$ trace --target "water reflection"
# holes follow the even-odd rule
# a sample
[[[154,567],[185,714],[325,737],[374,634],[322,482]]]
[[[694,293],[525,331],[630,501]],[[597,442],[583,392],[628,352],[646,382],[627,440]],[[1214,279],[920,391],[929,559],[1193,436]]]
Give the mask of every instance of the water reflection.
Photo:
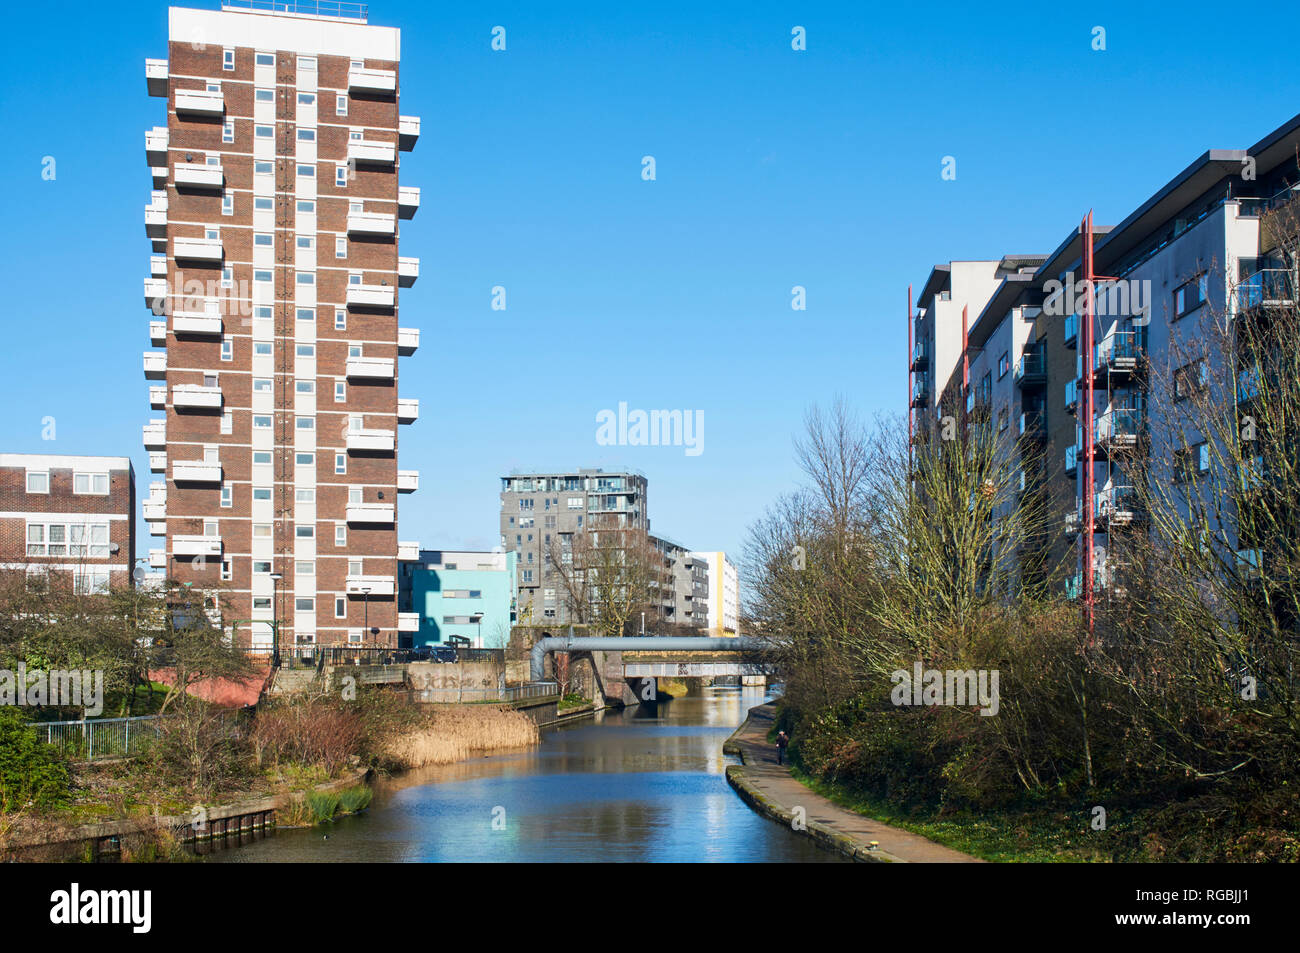
[[[313,830],[280,831],[273,838],[211,856],[210,862],[303,861],[337,862],[454,861],[825,861],[838,859],[814,846],[808,839],[754,814],[725,783],[722,745],[750,707],[763,702],[763,689],[720,688],[651,706],[603,715],[547,732],[539,747],[416,772],[380,783],[368,813]]]

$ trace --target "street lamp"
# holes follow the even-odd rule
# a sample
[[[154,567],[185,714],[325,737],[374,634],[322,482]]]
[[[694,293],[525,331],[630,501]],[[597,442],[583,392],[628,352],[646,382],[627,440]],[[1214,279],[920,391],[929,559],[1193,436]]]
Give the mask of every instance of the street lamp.
[[[364,628],[367,640],[370,636],[370,628],[368,624],[368,595],[371,590],[371,587],[362,587],[361,590],[363,594],[363,602]]]
[[[272,573],[270,577],[273,584],[273,620],[272,624],[273,632],[272,659],[274,669],[278,669],[280,664],[278,622],[278,583],[284,576],[280,573]]]
[[[478,613],[471,616],[476,625],[476,647],[482,648],[481,635],[481,622],[483,617],[483,613]]]

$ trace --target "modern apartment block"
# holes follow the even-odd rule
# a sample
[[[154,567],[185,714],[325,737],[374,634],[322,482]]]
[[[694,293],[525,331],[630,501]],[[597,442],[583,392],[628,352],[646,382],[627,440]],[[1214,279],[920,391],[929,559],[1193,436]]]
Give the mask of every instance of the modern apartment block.
[[[399,291],[418,277],[419,259],[399,256],[400,224],[418,209],[420,190],[399,185],[401,157],[418,139],[420,119],[400,114],[400,30],[368,24],[365,16],[323,15],[276,3],[273,11],[224,5],[220,10],[170,8],[168,59],[145,61],[148,93],[166,100],[166,124],[145,132],[145,146],[155,192],[144,216],[154,253],[144,299],[154,314],[144,368],[156,417],[143,430],[151,468],[164,482],[151,488],[146,514],[152,534],[165,537],[165,548],[151,551],[150,563],[183,583],[225,590],[228,630],[237,622],[241,641],[269,649],[273,616],[280,621],[280,645],[398,644],[396,498],[418,486],[418,474],[398,470],[398,426],[418,417],[417,401],[399,397],[398,358],[416,351],[419,330],[399,327]]]
[[[515,553],[518,578],[518,619],[523,624],[563,623],[570,620],[564,589],[554,568],[547,567],[547,557],[552,554],[561,565],[571,565],[574,535],[605,519],[628,529],[649,530],[646,477],[634,472],[605,472],[599,469],[581,469],[567,472],[519,473],[501,477],[501,545],[504,550]]]
[[[135,560],[135,476],[128,457],[0,453],[0,567],[9,572],[22,571],[30,577],[51,574],[69,574],[75,591],[86,593],[132,585]]]
[[[506,552],[421,550],[418,560],[399,563],[399,619],[402,631],[402,647],[418,647],[456,642],[476,648],[505,648],[516,620],[517,593],[516,552]]]
[[[676,542],[660,536],[650,536],[650,543],[663,555],[664,563],[663,585],[656,581],[651,585],[658,590],[654,601],[660,621],[668,624],[703,629],[707,627],[710,585],[708,560]]]
[[[728,559],[724,551],[695,552],[691,555],[706,561],[709,583],[705,625],[712,636],[730,636],[738,634],[739,602],[738,574],[736,568]]]
[[[1123,591],[1123,535],[1142,518],[1135,510],[1134,465],[1155,432],[1171,426],[1150,404],[1151,371],[1191,381],[1206,370],[1177,366],[1202,330],[1198,318],[1207,312],[1234,318],[1280,302],[1295,307],[1297,263],[1260,219],[1293,199],[1299,183],[1300,115],[1246,149],[1206,151],[1114,227],[1090,227],[1090,220],[1070,229],[1059,246],[1048,255],[999,262],[993,290],[979,280],[958,284],[957,275],[974,271],[982,279],[991,262],[955,263],[934,269],[911,319],[915,341],[909,373],[913,408],[937,411],[943,393],[962,394],[966,413],[988,412],[1001,430],[1033,434],[1043,448],[1041,478],[1061,528],[1045,541],[1046,563],[1067,566],[1067,593],[1083,594],[1084,553],[1090,553],[1093,586],[1098,593]],[[1081,324],[1088,247],[1097,288],[1090,329]],[[1208,455],[1197,452],[1195,435],[1189,465],[1205,469]],[[958,288],[968,313],[965,329],[957,313]],[[1083,347],[1090,330],[1091,353]]]

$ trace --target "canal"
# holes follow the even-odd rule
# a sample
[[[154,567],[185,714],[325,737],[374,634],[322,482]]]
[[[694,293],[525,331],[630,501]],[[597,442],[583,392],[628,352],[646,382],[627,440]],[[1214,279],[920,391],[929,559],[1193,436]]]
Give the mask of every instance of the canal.
[[[688,862],[837,861],[842,858],[818,848],[806,837],[754,814],[727,785],[722,744],[743,720],[749,708],[766,700],[763,688],[708,688],[700,695],[662,701],[656,706],[607,713],[546,731],[538,747],[410,773],[378,782],[369,811],[318,828],[280,831],[267,838],[211,853],[211,862],[427,862],[431,861],[536,862],[614,861],[633,862]]]

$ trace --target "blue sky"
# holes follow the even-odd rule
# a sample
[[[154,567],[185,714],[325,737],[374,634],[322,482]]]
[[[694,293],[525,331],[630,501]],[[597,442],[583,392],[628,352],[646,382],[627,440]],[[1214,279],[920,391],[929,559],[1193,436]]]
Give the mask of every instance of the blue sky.
[[[1091,206],[1100,224],[1115,223],[1206,148],[1244,148],[1298,112],[1290,35],[1210,4],[1184,4],[1175,16],[1129,4],[958,7],[929,3],[868,10],[864,4],[454,4],[376,0],[370,22],[403,28],[402,112],[423,117],[420,144],[403,158],[403,183],[422,187],[422,209],[402,227],[402,253],[421,257],[421,280],[401,295],[401,324],[422,329],[421,350],[400,364],[400,392],[421,399],[421,420],[401,430],[401,467],[421,470],[421,491],[400,501],[400,536],[430,547],[490,547],[498,542],[498,478],[513,468],[634,467],[649,476],[652,527],[695,548],[739,550],[748,524],[775,496],[800,482],[790,447],[806,407],[843,395],[865,415],[902,412],[905,394],[905,293],[937,261],[1051,250]],[[0,103],[8,139],[0,163],[8,187],[0,247],[8,294],[0,402],[0,449],[33,452],[130,454],[143,496],[151,479],[139,435],[151,412],[139,354],[150,347],[141,290],[150,251],[141,220],[150,189],[142,133],[165,120],[162,101],[145,95],[143,58],[166,56],[166,8],[163,3],[66,4],[9,9]],[[680,447],[598,447],[596,413],[619,405],[704,411],[704,453],[688,457]],[[807,288],[807,311],[790,309],[792,286]],[[489,49],[493,26],[506,27],[507,51]],[[807,51],[790,50],[793,26],[806,27]],[[641,156],[655,156],[657,180],[641,180]],[[507,311],[490,309],[494,285],[506,287]],[[940,180],[945,155],[957,158],[956,181]],[[42,417],[56,417],[56,441],[42,441]],[[42,157],[56,158],[57,179],[41,180]],[[1095,25],[1106,28],[1106,51],[1090,49]],[[1094,104],[1091,126],[1078,117],[1088,95]]]

